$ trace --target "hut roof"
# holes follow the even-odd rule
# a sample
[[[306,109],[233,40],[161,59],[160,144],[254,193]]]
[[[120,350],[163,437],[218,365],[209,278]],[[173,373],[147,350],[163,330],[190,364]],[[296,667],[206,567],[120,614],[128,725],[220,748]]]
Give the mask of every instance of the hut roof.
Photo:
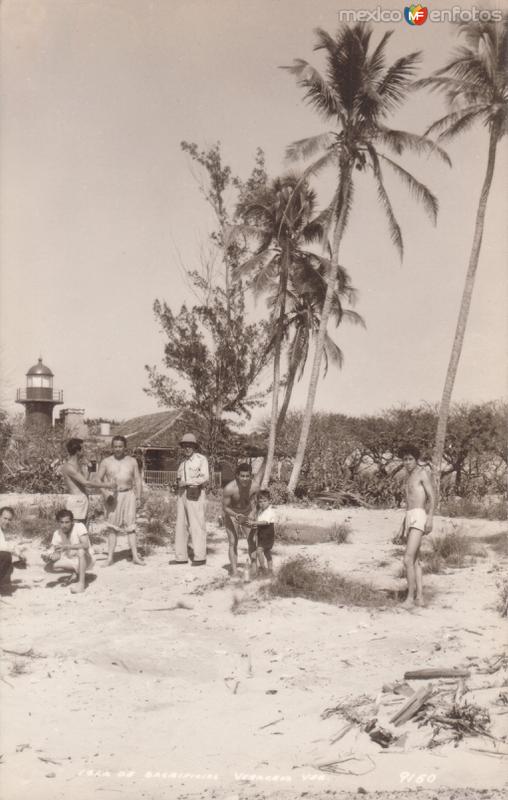
[[[167,411],[135,417],[115,427],[115,435],[121,435],[126,437],[130,449],[141,447],[168,448],[177,448],[183,434],[187,432],[193,432],[200,441],[203,430],[203,423],[193,414],[183,409],[172,409]]]

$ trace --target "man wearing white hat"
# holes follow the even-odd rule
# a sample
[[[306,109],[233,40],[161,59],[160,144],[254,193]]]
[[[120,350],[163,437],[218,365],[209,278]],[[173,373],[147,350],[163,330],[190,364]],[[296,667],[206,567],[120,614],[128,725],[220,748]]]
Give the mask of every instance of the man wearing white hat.
[[[170,564],[179,564],[188,563],[188,541],[190,536],[193,553],[193,566],[200,566],[206,564],[205,488],[209,481],[209,469],[207,460],[205,456],[197,452],[198,443],[194,434],[186,433],[182,438],[180,444],[183,449],[184,457],[178,468],[178,494],[177,517],[175,536],[175,558]]]

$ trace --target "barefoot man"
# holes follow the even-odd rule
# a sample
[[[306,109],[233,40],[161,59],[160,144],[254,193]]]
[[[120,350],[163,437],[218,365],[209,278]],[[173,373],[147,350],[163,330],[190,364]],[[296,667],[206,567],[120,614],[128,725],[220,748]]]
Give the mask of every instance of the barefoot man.
[[[86,571],[92,567],[94,563],[93,553],[85,526],[81,523],[74,521],[72,511],[61,509],[56,515],[58,527],[53,535],[51,543],[52,547],[50,553],[41,555],[48,571],[59,571],[70,572],[77,579],[70,589],[71,593],[80,593],[85,590],[86,582]]]
[[[252,469],[250,463],[242,463],[237,466],[236,478],[223,489],[223,502],[224,522],[228,536],[229,548],[229,557],[231,568],[231,575],[234,577],[238,576],[238,567],[237,563],[238,551],[238,539],[242,534],[247,540],[251,529],[249,518],[254,516],[255,506],[255,499],[259,491],[263,472],[262,467],[255,476],[252,476]]]
[[[416,447],[408,444],[400,453],[406,473],[405,487],[407,511],[396,541],[407,544],[404,559],[408,589],[407,600],[401,605],[409,609],[417,605],[423,605],[423,593],[422,570],[419,558],[419,553],[423,535],[431,533],[433,526],[433,518],[435,502],[435,494],[430,477],[426,470],[418,465],[420,454]]]
[[[83,440],[76,438],[72,438],[65,443],[69,456],[60,469],[64,479],[69,495],[66,504],[66,509],[72,511],[75,522],[86,524],[88,514],[89,502],[88,495],[90,489],[115,489],[115,484],[89,480],[88,473],[88,468],[83,457]]]
[[[114,494],[103,490],[107,515],[107,528],[109,529],[107,566],[113,565],[114,555],[118,533],[127,533],[133,563],[139,565],[145,565],[137,553],[136,527],[136,512],[141,502],[142,490],[141,478],[137,462],[134,458],[126,454],[127,439],[122,436],[114,436],[112,442],[113,454],[102,461],[98,474],[98,481],[106,480],[115,484],[116,490]]]

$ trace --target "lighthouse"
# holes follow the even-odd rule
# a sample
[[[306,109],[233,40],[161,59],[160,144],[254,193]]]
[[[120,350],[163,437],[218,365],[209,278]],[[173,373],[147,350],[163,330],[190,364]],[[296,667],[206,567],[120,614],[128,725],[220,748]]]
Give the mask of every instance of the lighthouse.
[[[38,358],[38,363],[31,367],[26,374],[26,388],[17,390],[16,402],[25,406],[25,419],[27,427],[40,430],[51,429],[53,420],[53,408],[58,404],[63,404],[63,392],[53,389],[53,372],[43,363],[42,358]]]

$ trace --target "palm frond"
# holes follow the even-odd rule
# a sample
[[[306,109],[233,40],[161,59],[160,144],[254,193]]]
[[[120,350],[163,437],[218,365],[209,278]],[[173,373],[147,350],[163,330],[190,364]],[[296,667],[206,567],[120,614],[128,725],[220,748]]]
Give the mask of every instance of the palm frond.
[[[325,335],[325,352],[328,360],[340,369],[343,367],[344,359],[343,351],[341,349],[334,341],[327,332]],[[324,376],[326,376],[328,369],[328,364],[325,364],[324,372]]]
[[[423,184],[417,180],[414,176],[390,158],[378,152],[378,157],[388,164],[395,173],[406,185],[415,198],[422,203],[426,211],[434,223],[436,223],[438,210],[438,201],[434,194]]]
[[[388,221],[390,234],[391,238],[399,253],[401,260],[403,256],[403,241],[400,227],[397,221],[389,198],[384,185],[382,173],[377,154],[374,147],[369,145],[368,149],[371,160],[371,164],[376,182],[378,197],[385,212]]]
[[[377,90],[378,94],[383,98],[385,110],[392,111],[398,107],[405,99],[406,93],[413,80],[417,66],[421,59],[421,51],[415,51],[415,52],[397,59],[388,69],[378,85]]]
[[[446,163],[450,166],[452,165],[449,155],[432,140],[427,137],[401,130],[391,129],[378,124],[376,135],[376,139],[381,143],[393,150],[397,155],[401,155],[406,149],[419,154],[437,155]]]
[[[296,161],[301,159],[306,160],[322,150],[327,149],[333,144],[335,137],[332,132],[325,132],[325,133],[295,141],[286,148],[286,159],[290,161]]]
[[[385,52],[386,44],[393,34],[393,31],[386,31],[367,63],[367,72],[371,80],[375,81],[382,72],[385,64]]]
[[[478,119],[483,115],[488,113],[489,109],[488,105],[481,104],[458,111],[450,113],[432,123],[426,131],[426,135],[430,134],[437,135],[439,140],[446,139],[468,128]]]
[[[274,250],[266,249],[261,252],[253,255],[244,262],[234,266],[232,272],[235,279],[238,280],[251,274],[266,270],[277,255],[279,254]]]
[[[303,59],[295,59],[293,65],[280,67],[296,76],[298,84],[307,91],[306,92],[304,99],[326,118],[335,117],[340,113],[340,100],[333,90],[333,86],[329,84],[313,66]]]

